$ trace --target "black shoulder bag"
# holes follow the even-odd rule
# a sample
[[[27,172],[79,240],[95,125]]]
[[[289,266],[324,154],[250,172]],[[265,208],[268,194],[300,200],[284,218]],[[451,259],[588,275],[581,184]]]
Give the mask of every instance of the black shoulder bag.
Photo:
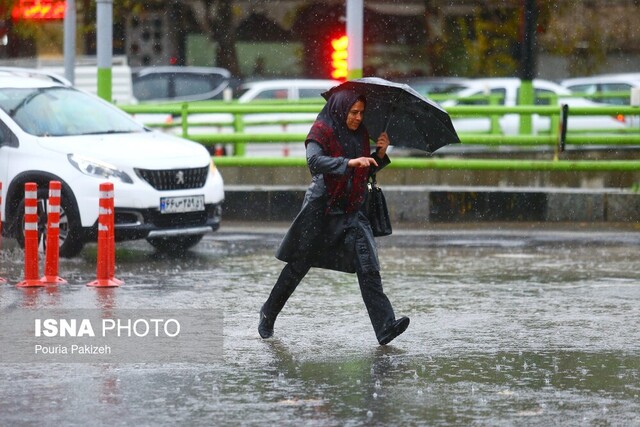
[[[374,236],[378,237],[392,234],[392,228],[385,197],[381,189],[376,182],[376,175],[374,174],[369,177],[367,185],[367,197],[365,207],[366,216],[368,217]]]

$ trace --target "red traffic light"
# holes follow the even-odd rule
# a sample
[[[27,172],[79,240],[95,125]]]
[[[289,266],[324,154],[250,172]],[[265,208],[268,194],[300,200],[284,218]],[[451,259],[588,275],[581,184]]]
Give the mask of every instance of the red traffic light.
[[[331,55],[331,77],[340,80],[346,80],[348,76],[348,66],[347,62],[348,52],[347,54],[348,39],[346,35],[331,40],[331,46],[332,50]]]

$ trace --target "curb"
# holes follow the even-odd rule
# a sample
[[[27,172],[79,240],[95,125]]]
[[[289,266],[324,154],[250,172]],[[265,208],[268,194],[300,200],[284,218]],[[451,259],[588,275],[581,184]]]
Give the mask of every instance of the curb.
[[[392,220],[397,223],[428,222],[606,222],[619,223],[640,222],[640,194],[628,190],[612,189],[568,189],[533,187],[482,187],[384,186],[383,188]],[[306,186],[226,186],[223,218],[234,221],[290,221],[296,216],[303,202]]]

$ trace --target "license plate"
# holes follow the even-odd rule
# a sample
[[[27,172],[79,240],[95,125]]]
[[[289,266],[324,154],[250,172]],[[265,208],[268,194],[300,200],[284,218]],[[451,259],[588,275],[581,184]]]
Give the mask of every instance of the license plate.
[[[198,195],[196,196],[170,197],[162,197],[160,200],[160,213],[180,213],[200,211],[205,210],[204,195]]]

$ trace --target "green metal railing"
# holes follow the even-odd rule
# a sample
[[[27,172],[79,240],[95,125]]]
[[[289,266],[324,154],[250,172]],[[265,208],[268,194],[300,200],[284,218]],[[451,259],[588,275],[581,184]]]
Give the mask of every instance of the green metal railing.
[[[610,91],[594,93],[572,92],[572,96],[590,99],[597,102],[601,102],[609,104],[622,105],[630,105],[631,96],[630,91]]]
[[[581,161],[559,160],[510,160],[488,159],[436,158],[394,158],[392,162],[388,167],[395,169],[429,169],[499,171],[522,171],[589,172],[640,172],[640,161],[632,160],[605,160],[599,161],[585,160]],[[214,158],[217,166],[225,167],[306,167],[306,159],[298,157],[252,157],[227,156]]]
[[[560,124],[562,120],[562,105],[546,105],[542,106],[524,105],[508,107],[497,105],[499,98],[485,97],[490,105],[464,105],[447,108],[448,113],[454,118],[471,118],[484,117],[490,120],[491,126],[488,133],[459,134],[462,145],[481,145],[490,147],[511,146],[541,146],[554,148],[554,159],[546,160],[444,158],[395,158],[391,167],[398,168],[489,170],[576,171],[640,171],[640,160],[620,160],[576,161],[560,160],[558,155],[564,145],[640,146],[640,129],[620,129],[573,132],[569,129],[565,140],[561,141]],[[183,137],[211,146],[218,144],[233,144],[235,156],[216,157],[216,165],[222,166],[274,167],[279,166],[305,166],[305,158],[290,158],[286,157],[262,158],[244,157],[246,143],[262,143],[303,142],[307,134],[293,133],[252,133],[246,131],[247,127],[269,124],[285,125],[299,123],[311,123],[313,119],[267,120],[248,122],[246,116],[254,114],[279,113],[318,113],[323,104],[309,103],[280,103],[240,104],[236,102],[212,102],[187,104],[123,106],[124,111],[134,114],[162,114],[176,117],[172,125],[164,124],[160,127],[180,128]],[[548,116],[550,120],[549,131],[538,134],[503,135],[500,130],[499,118],[507,114]],[[570,116],[640,116],[640,107],[606,105],[599,107],[573,107],[568,111]],[[188,121],[196,114],[212,114],[223,115],[198,123]],[[217,128],[219,132],[196,134],[189,131],[204,127]],[[226,129],[230,133],[223,133],[220,129]]]

